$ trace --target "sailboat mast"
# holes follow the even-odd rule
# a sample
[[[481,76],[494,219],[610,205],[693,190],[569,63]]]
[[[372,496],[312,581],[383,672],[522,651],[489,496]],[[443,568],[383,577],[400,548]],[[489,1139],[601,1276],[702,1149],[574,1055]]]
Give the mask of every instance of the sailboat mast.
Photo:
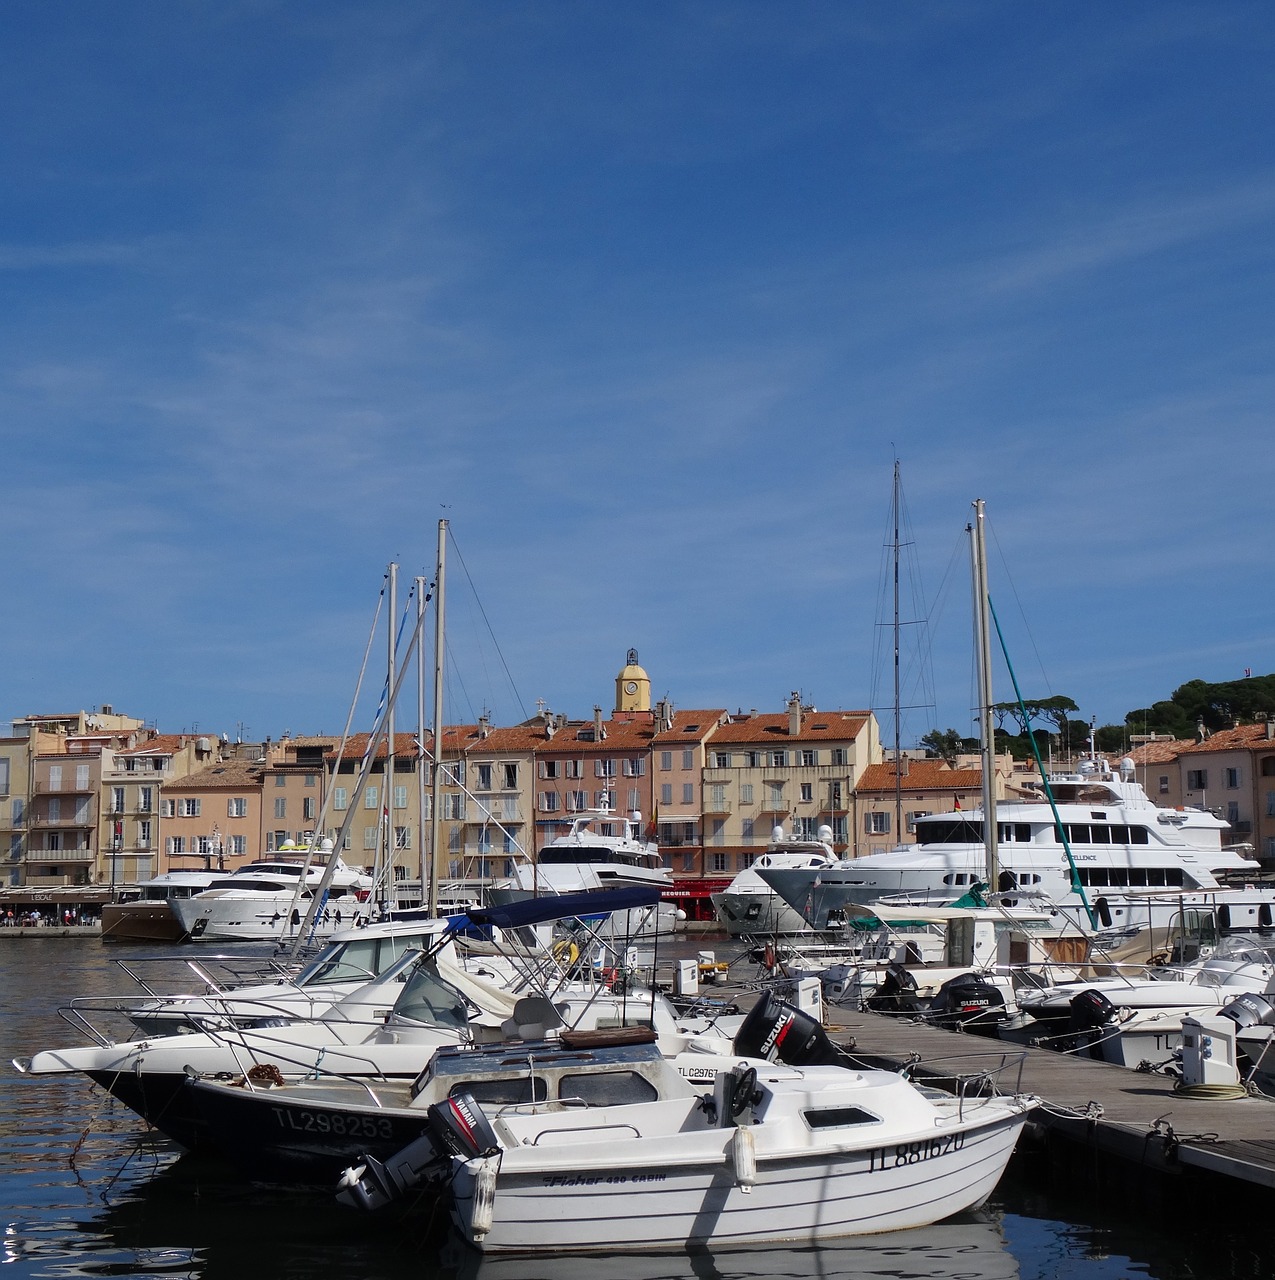
[[[893,543],[893,685],[895,788],[895,843],[901,843],[903,839],[902,800],[901,717],[901,686],[900,681],[901,647],[900,612],[900,464],[896,458],[894,466],[892,497]]]
[[[443,758],[443,670],[444,648],[445,558],[445,548],[448,523],[445,518],[438,521],[436,589],[435,594],[435,637],[433,749],[434,758],[432,775],[429,898],[430,915],[437,915],[438,897],[439,850],[441,831],[442,764]]]
[[[378,823],[384,848],[384,899],[387,909],[393,909],[395,888],[394,877],[393,802],[395,728],[394,705],[391,700],[387,706],[386,727],[386,753],[382,801]],[[395,687],[396,662],[397,590],[398,564],[392,562],[389,567],[388,601],[387,690]]]
[[[426,787],[425,714],[426,697],[425,662],[424,645],[418,645],[416,653],[417,663],[417,765],[416,770],[417,792],[417,815],[418,869],[420,889],[419,902],[424,903],[426,899],[426,831],[424,823]],[[426,602],[427,583],[423,575],[414,578],[417,595],[417,612],[416,627],[418,632],[422,631]]]
[[[975,518],[971,526],[975,607],[979,727],[982,756],[982,800],[985,858],[985,877],[990,892],[997,892],[999,877],[998,832],[995,791],[995,760],[993,726],[991,650],[985,535],[985,503],[980,499],[974,501]]]

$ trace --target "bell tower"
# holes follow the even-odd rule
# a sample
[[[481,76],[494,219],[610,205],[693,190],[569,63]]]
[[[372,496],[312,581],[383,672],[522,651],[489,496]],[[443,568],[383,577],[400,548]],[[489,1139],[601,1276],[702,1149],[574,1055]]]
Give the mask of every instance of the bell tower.
[[[632,648],[627,653],[626,664],[616,678],[616,688],[615,711],[620,712],[651,712],[650,678],[639,664],[637,650]]]

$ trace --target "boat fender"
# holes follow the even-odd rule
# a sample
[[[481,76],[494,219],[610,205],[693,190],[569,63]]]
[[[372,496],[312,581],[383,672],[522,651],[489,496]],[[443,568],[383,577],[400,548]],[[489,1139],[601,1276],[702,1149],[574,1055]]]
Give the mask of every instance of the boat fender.
[[[441,1149],[465,1159],[474,1158],[499,1149],[499,1140],[476,1100],[468,1092],[460,1091],[443,1101],[429,1106],[427,1110],[427,1129]]]
[[[1094,906],[1100,922],[1104,928],[1110,928],[1112,925],[1112,916],[1109,902],[1105,896],[1099,896],[1095,901]]]
[[[1260,929],[1269,929],[1272,925],[1272,910],[1270,902],[1262,902],[1258,908],[1258,921]]]
[[[737,1184],[744,1193],[750,1193],[756,1181],[757,1173],[757,1163],[754,1132],[749,1127],[738,1127],[733,1132],[730,1143],[730,1156]]]
[[[493,1223],[499,1156],[490,1156],[468,1162],[474,1179],[470,1223],[471,1235],[478,1241],[490,1231]]]

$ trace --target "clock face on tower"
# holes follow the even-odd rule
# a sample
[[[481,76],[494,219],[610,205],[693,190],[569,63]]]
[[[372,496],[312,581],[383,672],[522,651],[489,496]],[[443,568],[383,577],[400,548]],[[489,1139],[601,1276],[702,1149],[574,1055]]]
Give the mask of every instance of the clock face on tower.
[[[638,687],[635,681],[628,681],[624,687],[627,694],[632,695],[636,693]]]

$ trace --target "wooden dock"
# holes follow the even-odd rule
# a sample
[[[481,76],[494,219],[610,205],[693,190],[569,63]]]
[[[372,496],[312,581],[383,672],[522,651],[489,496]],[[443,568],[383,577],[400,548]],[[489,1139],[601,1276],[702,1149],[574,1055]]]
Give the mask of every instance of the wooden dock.
[[[1193,1097],[1175,1090],[1174,1081],[1165,1075],[1135,1071],[1086,1058],[971,1034],[944,1031],[907,1018],[832,1008],[825,1009],[825,1026],[838,1045],[853,1040],[853,1055],[867,1065],[896,1069],[916,1058],[930,1069],[962,1075],[990,1068],[1003,1059],[1016,1065],[1001,1077],[1003,1092],[1018,1088],[1041,1098],[1044,1104],[1034,1113],[1026,1146],[1073,1178],[1078,1173],[1098,1189],[1118,1190],[1126,1196],[1157,1195],[1167,1190],[1190,1195],[1251,1193],[1267,1198],[1275,1185],[1275,1098],[1249,1096],[1227,1100]]]

